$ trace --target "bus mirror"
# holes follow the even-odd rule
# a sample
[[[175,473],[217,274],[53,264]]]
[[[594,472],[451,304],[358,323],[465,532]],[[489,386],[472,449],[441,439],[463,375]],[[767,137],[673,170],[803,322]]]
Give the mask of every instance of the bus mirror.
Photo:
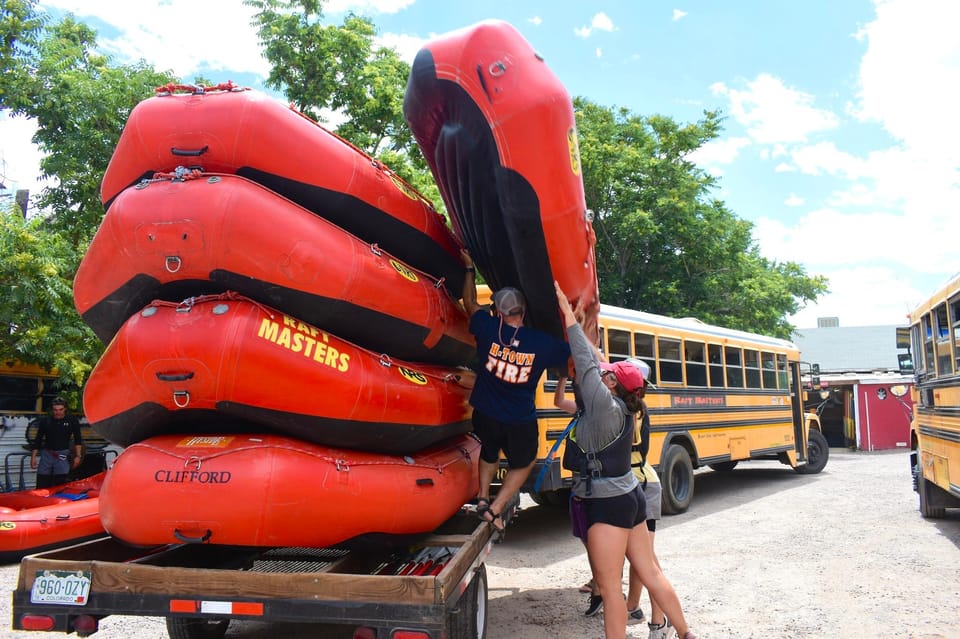
[[[911,355],[907,353],[898,354],[899,373],[903,374],[910,374],[914,373],[914,366]]]
[[[901,397],[905,396],[908,392],[908,386],[901,384],[897,384],[899,385],[894,385],[889,388],[890,393],[897,397]]]

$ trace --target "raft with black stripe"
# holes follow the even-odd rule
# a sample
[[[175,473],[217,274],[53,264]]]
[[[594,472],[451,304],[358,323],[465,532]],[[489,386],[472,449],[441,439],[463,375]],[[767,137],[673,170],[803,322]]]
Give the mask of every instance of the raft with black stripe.
[[[559,337],[563,335],[553,285],[555,279],[574,305],[583,300],[588,332],[595,328],[599,305],[592,219],[586,208],[572,101],[561,82],[517,30],[504,21],[487,21],[432,39],[416,54],[404,98],[404,114],[432,171],[452,220],[454,230],[493,289],[511,285],[522,290],[528,299],[528,322]]]
[[[102,180],[101,199],[108,209],[123,190],[158,173],[169,173],[178,169],[237,174],[251,179],[305,207],[368,242],[375,243],[412,266],[445,281],[452,294],[461,295],[464,271],[459,244],[445,220],[425,197],[383,164],[306,116],[264,94],[227,83],[213,87],[188,87],[177,85],[159,87],[155,96],[142,101],[132,109]]]
[[[114,199],[81,263],[74,281],[74,303],[82,318],[106,344],[128,318],[155,299],[179,301],[192,296],[232,290],[365,347],[403,360],[462,365],[475,358],[475,344],[464,309],[437,280],[256,183],[232,174],[204,174],[192,179],[158,179],[127,188]]]
[[[84,390],[84,409],[94,431],[121,447],[164,433],[213,433],[225,417],[231,419],[231,428],[251,432],[276,432],[317,444],[395,454],[415,451],[472,429],[469,396],[474,374],[466,369],[399,361],[367,350],[291,316],[231,293],[174,303],[157,300],[129,319],[115,336],[92,371]]]
[[[472,435],[458,436],[404,457],[320,446],[273,434],[163,435],[131,445],[121,453],[102,489],[101,520],[109,534],[134,546],[189,542],[250,546],[328,547],[365,535],[405,535],[430,532],[455,513],[475,494],[478,477],[479,442]]]

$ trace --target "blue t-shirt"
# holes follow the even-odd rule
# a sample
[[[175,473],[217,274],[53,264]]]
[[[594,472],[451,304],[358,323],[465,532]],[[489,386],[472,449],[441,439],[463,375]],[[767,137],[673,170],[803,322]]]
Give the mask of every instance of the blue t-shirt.
[[[544,371],[549,368],[565,368],[570,356],[570,348],[568,344],[544,332],[523,326],[516,329],[481,309],[471,316],[470,331],[476,338],[478,357],[477,377],[470,399],[471,405],[481,413],[502,422],[511,423],[522,423],[536,420],[535,393],[537,384]]]

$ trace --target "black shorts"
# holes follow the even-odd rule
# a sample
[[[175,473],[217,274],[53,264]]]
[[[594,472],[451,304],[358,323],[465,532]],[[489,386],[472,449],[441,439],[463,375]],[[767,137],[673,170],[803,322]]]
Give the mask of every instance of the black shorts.
[[[498,462],[502,450],[505,455],[509,468],[524,468],[536,459],[539,435],[538,425],[536,421],[517,423],[504,423],[474,410],[472,420],[474,432],[481,442],[480,458],[491,465]]]
[[[646,515],[646,504],[642,489],[639,485],[634,491],[625,494],[612,497],[593,499],[595,498],[584,499],[586,522],[587,529],[595,523],[603,523],[622,528],[631,529],[645,521]]]

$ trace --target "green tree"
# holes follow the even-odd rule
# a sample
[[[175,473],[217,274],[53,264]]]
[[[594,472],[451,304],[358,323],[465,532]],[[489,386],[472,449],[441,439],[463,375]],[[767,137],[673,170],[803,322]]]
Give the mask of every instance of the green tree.
[[[702,121],[681,126],[666,116],[638,116],[625,109],[606,108],[579,97],[575,101],[587,204],[594,211],[597,239],[596,255],[602,300],[607,303],[673,316],[694,316],[708,323],[788,338],[794,329],[784,318],[798,311],[802,303],[816,298],[826,290],[826,280],[822,276],[809,277],[798,263],[774,263],[762,257],[752,236],[753,224],[736,217],[722,201],[709,197],[716,180],[687,159],[691,153],[719,135],[722,120],[717,112],[706,112]]]
[[[12,292],[5,302],[1,325],[6,327],[0,348],[2,356],[55,369],[70,383],[81,385],[104,348],[73,308],[72,283],[79,261],[105,213],[99,197],[100,182],[130,111],[140,100],[151,95],[154,87],[174,80],[172,74],[155,72],[142,63],[129,66],[111,64],[109,59],[96,53],[96,33],[69,16],[53,24],[35,10],[34,3],[5,0],[4,10],[17,4],[16,21],[0,13],[0,27],[6,42],[24,43],[11,48],[11,61],[26,82],[4,85],[2,107],[15,117],[33,118],[39,126],[33,140],[43,154],[41,172],[51,185],[32,197],[40,215],[25,221],[18,210],[6,209],[0,233],[0,257],[4,289]]]
[[[244,0],[257,10],[254,21],[265,56],[272,66],[266,82],[267,87],[281,92],[297,109],[320,122],[329,122],[333,115],[341,122],[334,131],[368,154],[379,159],[405,179],[417,186],[428,184],[428,171],[404,118],[402,110],[403,98],[410,67],[393,49],[375,46],[376,26],[367,18],[348,13],[340,26],[322,24],[324,0]]]
[[[73,305],[72,282],[77,262],[75,250],[62,234],[51,229],[42,218],[26,220],[15,206],[0,212],[0,287],[4,292],[4,303],[0,305],[0,325],[8,327],[0,341],[0,361],[16,360],[38,365],[50,371],[57,370],[66,386],[79,388],[83,384],[102,348],[90,329],[80,322]]]

